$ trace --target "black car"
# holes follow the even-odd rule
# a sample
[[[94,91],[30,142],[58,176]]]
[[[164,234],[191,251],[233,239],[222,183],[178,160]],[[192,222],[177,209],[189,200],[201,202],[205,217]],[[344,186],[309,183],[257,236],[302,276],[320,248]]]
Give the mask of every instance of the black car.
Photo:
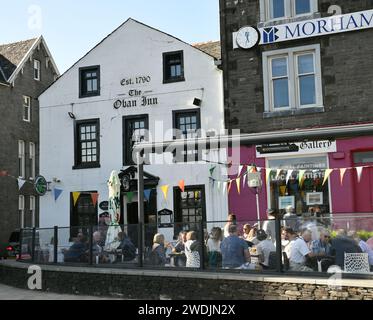
[[[9,258],[14,259],[19,255],[20,244],[19,239],[20,241],[20,232],[21,231],[17,230],[12,232],[9,238],[9,241],[2,246],[3,248],[0,252],[0,258],[4,258],[5,259]]]

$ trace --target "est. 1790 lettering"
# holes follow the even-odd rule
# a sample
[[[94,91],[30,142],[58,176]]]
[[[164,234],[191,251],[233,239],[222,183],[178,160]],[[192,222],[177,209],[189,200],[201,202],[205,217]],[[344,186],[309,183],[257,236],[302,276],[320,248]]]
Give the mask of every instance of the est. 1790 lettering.
[[[121,85],[124,86],[140,84],[144,84],[152,82],[151,81],[151,77],[149,76],[138,76],[140,77],[130,78],[126,78],[121,80]]]

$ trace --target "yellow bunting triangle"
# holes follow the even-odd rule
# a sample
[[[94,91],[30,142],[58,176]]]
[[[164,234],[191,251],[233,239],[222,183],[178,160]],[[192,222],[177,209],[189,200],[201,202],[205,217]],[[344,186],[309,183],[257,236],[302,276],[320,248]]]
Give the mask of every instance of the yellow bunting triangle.
[[[77,202],[79,198],[81,193],[79,192],[73,192],[73,203],[75,208]]]
[[[241,178],[237,178],[236,181],[237,188],[239,195],[241,191],[240,190],[240,186]]]
[[[165,200],[167,200],[168,196],[168,193],[169,185],[163,185],[165,186],[161,186],[161,189],[164,195]]]
[[[232,181],[229,181],[228,184],[228,193],[229,195],[232,185]]]
[[[324,180],[322,185],[324,185],[333,171],[333,169],[327,169],[325,172]]]
[[[303,178],[306,171],[304,170],[300,170],[299,173],[299,187],[301,187],[303,183]]]
[[[346,168],[341,168],[340,171],[340,182],[341,186],[343,185],[343,181],[345,174],[347,170]]]
[[[270,176],[272,170],[269,168],[267,168],[266,171],[266,181],[268,184]]]
[[[283,170],[281,169],[277,169],[276,176],[276,180],[278,180],[281,172]]]

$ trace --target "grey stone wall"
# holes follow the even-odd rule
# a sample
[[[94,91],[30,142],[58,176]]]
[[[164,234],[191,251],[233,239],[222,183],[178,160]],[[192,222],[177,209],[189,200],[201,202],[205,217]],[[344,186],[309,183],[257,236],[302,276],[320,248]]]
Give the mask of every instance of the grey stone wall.
[[[373,300],[373,287],[345,286],[339,289],[330,288],[326,285],[309,284],[308,278],[302,283],[298,279],[292,283],[290,278],[284,278],[284,282],[274,281],[263,281],[258,275],[258,281],[248,280],[243,277],[227,275],[225,280],[223,274],[219,277],[213,275],[209,277],[205,274],[186,272],[178,272],[176,277],[172,271],[136,271],[106,270],[100,269],[96,271],[92,269],[88,270],[82,267],[81,272],[64,270],[64,267],[49,267],[48,270],[44,270],[42,274],[42,290],[56,293],[69,294],[120,297],[127,299],[146,299],[157,300],[161,299],[184,300],[315,300]],[[26,267],[14,267],[0,263],[0,283],[20,288],[27,289],[27,280],[29,276]],[[256,278],[252,275],[251,279]]]
[[[315,127],[369,122],[373,121],[373,60],[372,56],[373,48],[373,29],[361,31],[342,33],[333,35],[279,43],[279,44],[261,46],[248,50],[233,50],[232,33],[244,26],[249,25],[257,26],[260,19],[259,14],[259,0],[220,0],[222,55],[224,75],[225,113],[226,126],[230,129],[240,129],[246,133],[251,133],[287,129]],[[263,117],[264,109],[264,101],[262,63],[262,53],[266,51],[307,45],[320,44],[321,48],[322,85],[325,112],[292,116],[284,116],[266,119]],[[373,8],[373,0],[339,0],[333,1],[319,0],[319,12],[325,16],[330,5],[341,5],[344,14]]]
[[[30,62],[30,59],[26,62],[22,73],[17,76],[14,86],[8,87],[0,86],[0,170],[7,170],[11,176],[18,177],[18,140],[25,140],[26,162],[26,176],[28,179],[30,175],[29,146],[29,142],[34,142],[36,145],[36,174],[39,174],[39,106],[38,97],[54,80],[55,73],[51,63],[46,68],[46,58],[47,54],[43,46],[40,46],[40,50],[35,49]],[[32,183],[26,183],[19,194],[17,180],[9,177],[0,177],[0,245],[7,241],[11,232],[19,226],[18,195],[21,194],[25,195],[25,219],[26,225],[31,226],[31,217],[29,209],[29,196],[34,194]],[[31,123],[24,122],[22,116],[23,95],[31,97]],[[33,77],[33,59],[38,59],[41,63],[41,81],[35,81]],[[36,209],[38,213],[38,199],[36,202]]]

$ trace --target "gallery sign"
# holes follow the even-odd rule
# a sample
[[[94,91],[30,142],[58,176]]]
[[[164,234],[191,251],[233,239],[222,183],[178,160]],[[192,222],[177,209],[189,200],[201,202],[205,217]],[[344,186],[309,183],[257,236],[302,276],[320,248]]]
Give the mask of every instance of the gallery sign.
[[[373,28],[373,10],[369,10],[367,11],[363,11],[341,15],[335,15],[333,16],[279,25],[268,27],[264,27],[257,29],[253,27],[243,27],[237,32],[233,34],[235,40],[234,43],[234,48],[239,48],[248,49],[253,47],[258,43],[261,45],[301,39],[328,35],[346,32],[362,30]]]
[[[316,154],[323,153],[332,153],[337,152],[337,148],[336,141],[326,140],[324,141],[311,141],[299,142],[288,144],[272,144],[256,146],[256,157],[259,158],[277,157],[281,156],[298,155]]]

